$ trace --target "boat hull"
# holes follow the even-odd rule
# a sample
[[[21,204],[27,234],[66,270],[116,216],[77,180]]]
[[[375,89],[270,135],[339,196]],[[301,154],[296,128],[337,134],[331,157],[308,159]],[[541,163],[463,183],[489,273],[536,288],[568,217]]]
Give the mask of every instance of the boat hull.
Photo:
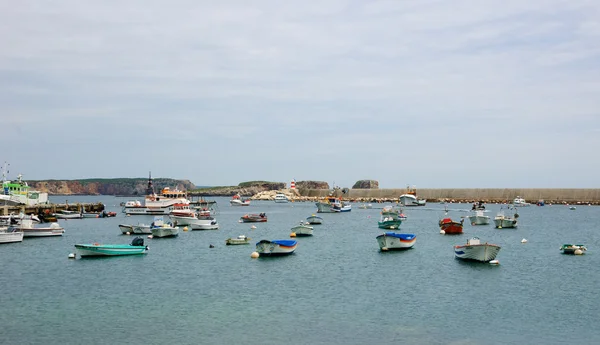
[[[312,236],[313,234],[313,227],[308,226],[304,225],[300,225],[293,227],[291,230],[295,235],[299,237],[306,236]]]
[[[490,244],[479,244],[475,245],[463,245],[454,247],[455,257],[461,259],[466,260],[470,260],[484,262],[488,262],[495,259],[501,248],[501,247],[496,245]]]
[[[318,224],[322,224],[323,220],[321,217],[315,216],[311,216],[306,218],[307,222],[312,225]]]
[[[506,218],[500,218],[496,217],[494,220],[495,227],[498,228],[516,228],[517,226],[517,221],[516,219]]]
[[[230,200],[231,207],[232,206],[248,206],[250,205],[250,201],[248,200],[244,201],[238,200]]]
[[[79,219],[83,218],[83,215],[79,213],[67,214],[66,214],[57,213],[53,215],[58,219]]]
[[[156,227],[151,229],[152,236],[155,237],[159,238],[174,237],[178,236],[179,228],[177,227]]]
[[[151,234],[151,226],[149,225],[142,224],[134,225],[120,224],[119,227],[123,234]]]
[[[35,228],[33,229],[22,229],[23,233],[24,233],[24,237],[46,237],[61,236],[65,233],[63,228]]]
[[[240,218],[242,222],[246,223],[263,222],[267,222],[268,219],[267,216],[253,215],[245,215]]]
[[[416,242],[416,235],[412,234],[403,234],[390,232],[377,236],[376,238],[380,248],[382,251],[393,250],[403,250],[412,248]]]
[[[391,220],[379,221],[378,223],[378,227],[382,229],[398,229],[400,226],[402,222],[400,219],[394,219],[396,220]]]
[[[293,254],[297,246],[297,242],[292,240],[280,240],[274,241],[262,240],[256,244],[256,250],[260,256],[281,256]]]
[[[473,215],[474,216],[469,216],[469,221],[473,226],[478,225],[489,225],[490,221],[490,217],[489,216],[485,216]]]
[[[251,238],[243,236],[239,236],[236,238],[229,238],[225,240],[225,244],[228,245],[245,245],[250,244]]]
[[[0,230],[0,243],[12,243],[21,242],[23,241],[24,233],[20,231]]]
[[[443,230],[445,234],[462,234],[463,232],[463,222],[457,222],[453,221],[448,218],[444,219],[439,221],[439,226],[441,230]]]
[[[117,245],[85,244],[76,244],[75,247],[77,252],[80,257],[105,256],[115,256],[132,255],[136,255],[145,254],[147,250],[146,246]]]
[[[318,213],[335,213],[335,212],[332,208],[331,204],[327,203],[320,202],[316,202],[317,210]]]
[[[124,207],[123,212],[127,215],[167,215],[173,210],[173,206],[157,207],[139,207]]]

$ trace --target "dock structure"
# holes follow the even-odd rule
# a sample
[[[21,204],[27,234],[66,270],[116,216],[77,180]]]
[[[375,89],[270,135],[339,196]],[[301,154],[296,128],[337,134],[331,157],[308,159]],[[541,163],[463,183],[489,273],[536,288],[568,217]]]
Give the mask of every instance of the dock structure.
[[[6,215],[23,213],[24,214],[33,214],[37,215],[44,214],[52,214],[61,211],[66,210],[80,212],[101,212],[105,210],[105,205],[102,203],[70,203],[66,202],[63,204],[55,204],[51,203],[45,204],[40,204],[32,206],[21,205],[15,206],[3,205],[5,206],[0,206],[0,215]]]
[[[216,204],[216,201],[212,200],[208,200],[204,199],[201,195],[188,194],[188,199],[190,202],[190,206],[204,208],[209,209],[211,205]]]

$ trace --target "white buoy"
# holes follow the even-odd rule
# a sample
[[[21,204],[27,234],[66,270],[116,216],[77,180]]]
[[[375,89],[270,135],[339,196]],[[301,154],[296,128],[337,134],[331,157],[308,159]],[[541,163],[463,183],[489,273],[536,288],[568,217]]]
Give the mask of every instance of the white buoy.
[[[256,229],[256,226],[252,225],[251,228],[252,229]]]
[[[259,257],[259,253],[255,251],[256,252],[252,252],[251,254],[251,258],[257,258]]]
[[[241,223],[244,222],[240,219],[239,221],[238,219],[238,223]]]
[[[126,235],[130,235],[130,232],[126,232]]]
[[[444,235],[445,233],[445,231],[444,230],[440,230],[440,234]]]
[[[580,249],[576,249],[574,252],[575,255],[582,255],[583,253],[584,252]]]
[[[523,238],[521,241],[521,243],[527,243],[528,242],[527,239]]]
[[[384,251],[388,251],[388,248],[386,247],[382,247],[381,250]]]
[[[147,237],[148,239],[152,239],[153,237],[153,235],[148,235]]]
[[[74,253],[70,253],[68,256],[69,259],[74,259],[76,258],[76,254]]]
[[[130,217],[131,215],[130,214],[126,214],[126,217]]]
[[[488,263],[494,265],[498,265],[499,263],[499,261],[497,260],[492,260]]]

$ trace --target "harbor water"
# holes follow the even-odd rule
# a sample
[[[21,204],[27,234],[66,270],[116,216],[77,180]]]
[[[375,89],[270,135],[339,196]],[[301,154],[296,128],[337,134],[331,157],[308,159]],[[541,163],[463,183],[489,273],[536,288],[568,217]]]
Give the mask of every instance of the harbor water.
[[[55,238],[26,238],[22,243],[0,244],[1,275],[0,344],[262,344],[560,344],[567,342],[600,343],[600,299],[596,298],[600,282],[600,207],[578,205],[574,211],[565,205],[519,207],[518,229],[494,229],[493,218],[501,205],[487,205],[491,225],[471,226],[466,220],[463,235],[440,235],[437,221],[444,216],[444,204],[433,204],[403,210],[407,217],[399,232],[417,234],[415,248],[398,252],[380,252],[375,236],[384,232],[376,226],[383,204],[373,204],[373,209],[360,209],[357,203],[349,213],[321,214],[323,225],[314,225],[314,236],[299,238],[295,254],[284,257],[253,259],[254,243],[262,239],[290,239],[290,229],[317,211],[314,203],[276,203],[272,201],[253,201],[249,207],[231,207],[227,198],[216,198],[219,230],[181,231],[177,238],[144,239],[149,248],[147,255],[101,258],[68,259],[76,243],[129,244],[134,236],[122,235],[117,225],[153,222],[150,216],[124,216],[118,204],[130,199],[105,196],[68,197],[69,202],[104,202],[107,211],[118,211],[116,218],[58,220],[65,229],[64,236]],[[499,265],[455,260],[452,247],[474,236],[502,247],[498,257]],[[589,248],[585,255],[562,255],[559,248],[563,243],[584,244]],[[470,204],[447,204],[452,219],[469,216]],[[263,212],[269,217],[267,223],[239,223],[243,214]],[[225,246],[225,239],[243,234],[252,238],[251,245]],[[53,197],[52,202],[64,202],[65,197]]]

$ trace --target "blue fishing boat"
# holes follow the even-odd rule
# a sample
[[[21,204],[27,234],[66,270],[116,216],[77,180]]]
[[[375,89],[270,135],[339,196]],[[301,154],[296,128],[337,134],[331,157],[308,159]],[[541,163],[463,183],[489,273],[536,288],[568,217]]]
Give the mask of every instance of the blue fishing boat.
[[[99,256],[111,256],[134,255],[145,254],[148,248],[144,243],[144,239],[137,237],[129,244],[101,244],[97,243],[87,244],[75,244],[76,251],[80,257]]]
[[[256,250],[260,256],[274,256],[287,255],[292,254],[295,250],[297,246],[297,240],[271,240],[273,241],[266,240],[262,240],[256,243]]]

